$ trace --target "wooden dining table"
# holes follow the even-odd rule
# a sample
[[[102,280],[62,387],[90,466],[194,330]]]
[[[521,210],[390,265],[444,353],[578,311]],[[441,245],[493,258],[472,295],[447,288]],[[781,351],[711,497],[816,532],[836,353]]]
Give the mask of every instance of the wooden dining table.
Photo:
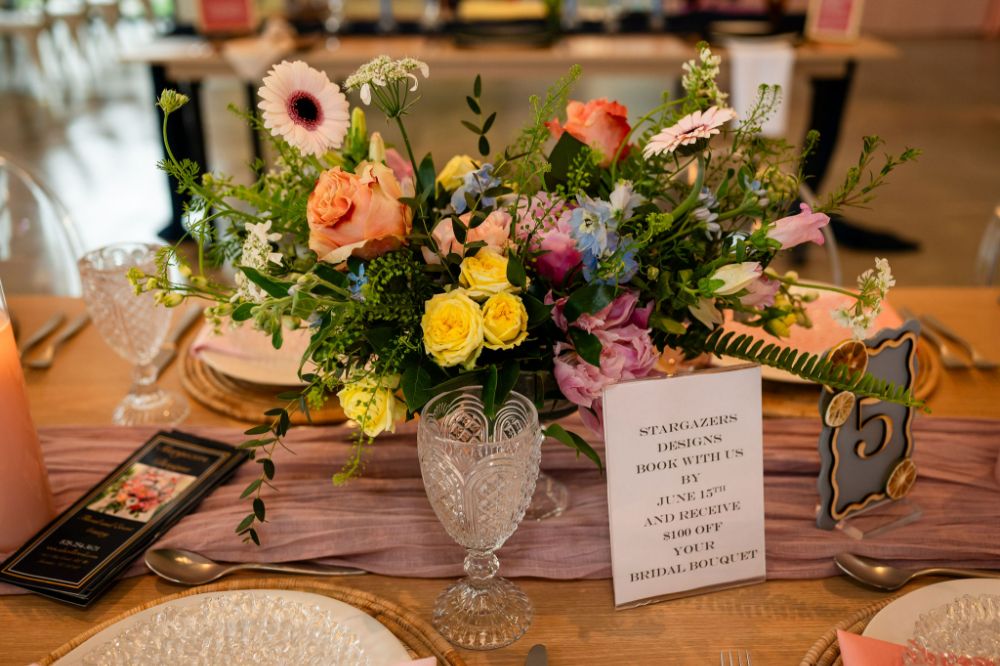
[[[841,577],[810,580],[777,580],[620,611],[614,609],[611,580],[562,581],[523,579],[518,581],[535,605],[535,620],[526,635],[513,645],[491,652],[460,651],[467,664],[523,665],[530,646],[546,644],[551,666],[590,664],[718,664],[720,651],[735,648],[749,649],[755,666],[798,664],[812,644],[833,625],[886,594],[865,589]],[[34,418],[39,428],[60,425],[96,426],[109,424],[113,407],[128,390],[131,368],[106,345],[92,325],[66,345],[49,371],[27,371],[26,380]],[[184,589],[148,574],[122,580],[89,608],[78,609],[34,595],[0,596],[0,664],[29,664],[90,628],[134,607]],[[1000,288],[961,288],[898,288],[891,293],[891,303],[944,320],[988,356],[1000,360]],[[933,417],[1000,417],[1000,370],[962,370],[943,372],[929,403]],[[366,575],[345,579],[341,584],[382,596],[429,618],[436,595],[443,589],[444,580]],[[7,298],[24,331],[32,331],[57,310],[72,315],[85,309],[81,300],[41,296]],[[187,425],[225,425],[245,429],[247,425],[193,403]],[[174,363],[161,378],[163,385],[180,391],[179,363]],[[932,579],[910,584],[909,590]]]

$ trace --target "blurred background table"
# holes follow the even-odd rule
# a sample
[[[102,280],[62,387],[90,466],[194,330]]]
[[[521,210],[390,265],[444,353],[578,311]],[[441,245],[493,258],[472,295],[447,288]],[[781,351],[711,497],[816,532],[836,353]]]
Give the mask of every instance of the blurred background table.
[[[537,642],[548,645],[551,664],[674,663],[714,663],[721,648],[749,648],[756,664],[797,664],[812,644],[835,623],[885,595],[865,590],[841,578],[800,581],[770,581],[760,585],[712,593],[621,612],[614,611],[611,580],[562,582],[542,580],[519,580],[536,605],[535,621],[526,636],[512,646],[489,653],[462,652],[469,664],[523,665],[528,649]],[[127,389],[131,368],[105,345],[91,326],[68,344],[52,369],[46,373],[28,372],[27,382],[35,420],[40,427],[59,425],[106,425],[114,406]],[[90,609],[76,609],[33,595],[0,598],[0,663],[21,664],[32,662],[86,629],[142,603],[176,592],[179,588],[149,575],[122,581]],[[941,318],[990,357],[1000,357],[1000,288],[900,288],[891,293],[892,304]],[[1000,371],[970,371],[945,372],[929,402],[934,416],[1000,417]],[[369,575],[350,579],[346,585],[378,594],[429,617],[442,581]],[[26,331],[33,330],[57,309],[72,314],[84,310],[82,301],[49,297],[12,297],[9,304]],[[247,426],[193,404],[189,424]],[[179,390],[179,374],[176,362],[164,375],[162,384]]]

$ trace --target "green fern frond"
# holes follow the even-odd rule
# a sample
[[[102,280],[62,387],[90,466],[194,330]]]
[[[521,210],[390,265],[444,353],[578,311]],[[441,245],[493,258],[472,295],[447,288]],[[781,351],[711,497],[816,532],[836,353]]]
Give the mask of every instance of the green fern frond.
[[[868,397],[912,407],[925,408],[924,402],[916,398],[912,390],[859,371],[854,372],[845,364],[833,364],[819,355],[803,352],[764,341],[747,334],[740,334],[722,329],[716,329],[701,341],[700,346],[703,352],[720,356],[727,356],[780,369],[812,382],[827,386],[838,391],[848,391],[862,398]]]

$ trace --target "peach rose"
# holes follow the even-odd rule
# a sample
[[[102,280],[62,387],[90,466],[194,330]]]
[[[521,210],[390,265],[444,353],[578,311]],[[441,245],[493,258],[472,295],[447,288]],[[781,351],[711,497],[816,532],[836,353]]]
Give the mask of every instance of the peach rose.
[[[400,247],[412,229],[412,210],[398,200],[404,195],[401,186],[390,168],[382,163],[360,163],[353,174],[336,167],[321,174],[308,200],[307,219],[310,229],[309,246],[322,261],[333,264],[341,263],[353,255],[364,259],[370,259]]]
[[[467,232],[466,242],[485,241],[487,247],[501,254],[505,251],[509,241],[512,218],[508,211],[496,210],[489,214],[481,224]],[[433,230],[432,235],[440,254],[445,256],[453,252],[461,254],[462,246],[455,237],[451,219],[447,217],[438,223]],[[441,258],[429,248],[425,246],[422,250],[425,260],[431,264],[440,264]],[[459,218],[467,228],[471,220],[471,213],[466,213]]]
[[[561,126],[558,118],[546,123],[553,137],[559,138],[564,131],[590,147],[600,158],[600,166],[605,167],[609,166],[619,148],[625,140],[630,130],[627,108],[619,103],[610,101],[604,98],[589,101],[585,104],[578,101],[570,101],[567,107],[567,121],[565,126]],[[628,146],[624,146],[618,159],[624,158],[628,151]]]

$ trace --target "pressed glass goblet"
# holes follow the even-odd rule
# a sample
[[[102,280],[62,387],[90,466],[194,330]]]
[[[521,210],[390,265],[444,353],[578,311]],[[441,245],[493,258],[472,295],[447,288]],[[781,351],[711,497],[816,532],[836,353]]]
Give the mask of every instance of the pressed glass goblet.
[[[131,390],[113,412],[113,422],[119,425],[176,424],[184,420],[190,410],[184,396],[159,388],[156,384],[156,368],[152,363],[167,335],[173,311],[157,304],[152,293],[136,294],[126,275],[129,268],[137,267],[147,274],[156,272],[155,256],[160,246],[140,243],[123,243],[106,246],[84,255],[78,262],[86,304],[93,323],[109,346],[118,354],[135,365]]]
[[[418,452],[425,489],[435,513],[451,537],[468,550],[464,565],[466,577],[453,584],[438,597],[433,614],[433,625],[452,643],[470,649],[495,649],[516,641],[529,627],[534,613],[530,600],[515,584],[496,575],[500,564],[495,553],[518,527],[533,492],[538,473],[542,437],[535,406],[520,393],[512,392],[492,420],[486,416],[479,385],[443,393],[430,401],[423,409],[418,426]]]

